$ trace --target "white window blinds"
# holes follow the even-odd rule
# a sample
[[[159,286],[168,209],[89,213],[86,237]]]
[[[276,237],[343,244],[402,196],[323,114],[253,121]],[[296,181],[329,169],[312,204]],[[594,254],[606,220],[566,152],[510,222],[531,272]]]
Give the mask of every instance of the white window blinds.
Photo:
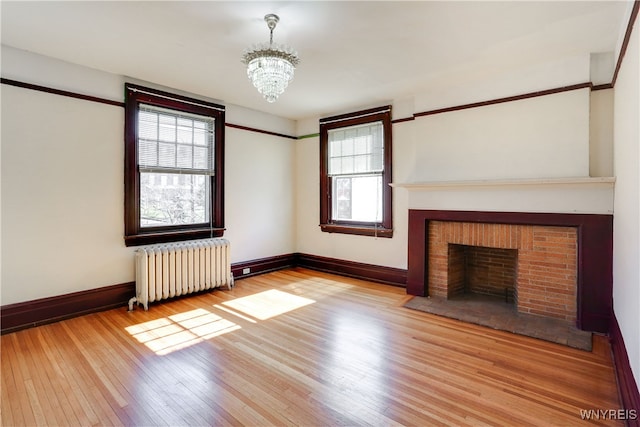
[[[171,110],[144,104],[140,104],[138,114],[138,163],[140,172],[163,172],[208,175],[214,175],[214,118]]]
[[[383,123],[380,121],[371,123],[341,128],[328,131],[328,172],[329,176],[346,175],[380,174],[383,170],[384,145],[383,130]]]

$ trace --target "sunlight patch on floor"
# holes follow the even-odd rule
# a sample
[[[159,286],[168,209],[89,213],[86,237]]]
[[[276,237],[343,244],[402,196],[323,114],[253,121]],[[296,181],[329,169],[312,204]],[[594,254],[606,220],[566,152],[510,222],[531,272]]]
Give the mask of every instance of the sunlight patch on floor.
[[[322,299],[348,290],[354,287],[352,284],[341,283],[322,279],[324,280],[301,280],[293,282],[285,286],[285,288],[295,294],[303,293],[306,295],[316,299]]]
[[[173,352],[199,343],[205,340],[240,329],[241,326],[203,308],[193,310],[146,322],[126,327],[125,330],[138,341],[159,355],[165,355]],[[317,302],[316,301],[278,290],[273,289],[214,305],[216,309],[226,312],[246,321],[254,323],[258,320],[265,320]]]
[[[240,329],[240,326],[207,310],[201,308],[127,327],[124,329],[137,340],[159,355],[165,355],[177,350],[188,347],[217,336]]]
[[[223,306],[219,304],[215,304],[214,307],[217,309],[221,310],[238,317],[251,323],[257,323],[257,321],[252,318],[251,318],[231,309]]]
[[[274,289],[265,291],[248,296],[221,303],[225,306],[248,315],[259,320],[265,320],[288,312],[316,302],[317,301]]]

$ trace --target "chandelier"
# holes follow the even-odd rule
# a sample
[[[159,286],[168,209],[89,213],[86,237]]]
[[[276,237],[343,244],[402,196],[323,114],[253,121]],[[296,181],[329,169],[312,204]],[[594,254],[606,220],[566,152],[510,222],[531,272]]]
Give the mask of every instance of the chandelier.
[[[297,53],[290,47],[285,45],[273,44],[273,31],[279,21],[279,17],[274,14],[267,14],[264,18],[270,31],[270,39],[269,44],[261,43],[245,50],[241,61],[247,66],[247,74],[252,83],[269,103],[274,103],[284,91],[294,76],[295,67],[300,62]]]

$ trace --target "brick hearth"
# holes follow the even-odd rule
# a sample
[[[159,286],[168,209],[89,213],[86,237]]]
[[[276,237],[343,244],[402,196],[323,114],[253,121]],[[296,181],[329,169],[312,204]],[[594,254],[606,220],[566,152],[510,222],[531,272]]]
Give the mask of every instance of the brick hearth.
[[[575,227],[543,226],[432,221],[429,225],[429,295],[447,298],[451,294],[449,290],[449,263],[448,258],[450,244],[518,250],[516,287],[517,297],[517,308],[520,312],[562,319],[572,323],[576,321],[577,249],[577,233]],[[454,278],[453,285],[459,284],[458,278]]]

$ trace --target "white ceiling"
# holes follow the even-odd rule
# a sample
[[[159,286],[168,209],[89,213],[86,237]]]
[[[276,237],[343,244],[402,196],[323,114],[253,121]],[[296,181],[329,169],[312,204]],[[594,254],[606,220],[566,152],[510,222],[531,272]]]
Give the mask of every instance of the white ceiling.
[[[377,105],[444,85],[454,85],[464,69],[483,74],[583,55],[615,51],[624,27],[629,2],[611,1],[468,2],[434,1],[314,2],[177,1],[45,2],[1,1],[2,44],[90,67],[209,97],[220,101],[295,119],[330,115],[365,106]],[[288,44],[298,51],[301,59],[294,81],[276,103],[270,104],[263,100],[248,80],[240,59],[245,48],[255,43],[268,41],[269,32],[262,18],[268,13],[277,13],[281,19],[274,33],[274,42]]]

